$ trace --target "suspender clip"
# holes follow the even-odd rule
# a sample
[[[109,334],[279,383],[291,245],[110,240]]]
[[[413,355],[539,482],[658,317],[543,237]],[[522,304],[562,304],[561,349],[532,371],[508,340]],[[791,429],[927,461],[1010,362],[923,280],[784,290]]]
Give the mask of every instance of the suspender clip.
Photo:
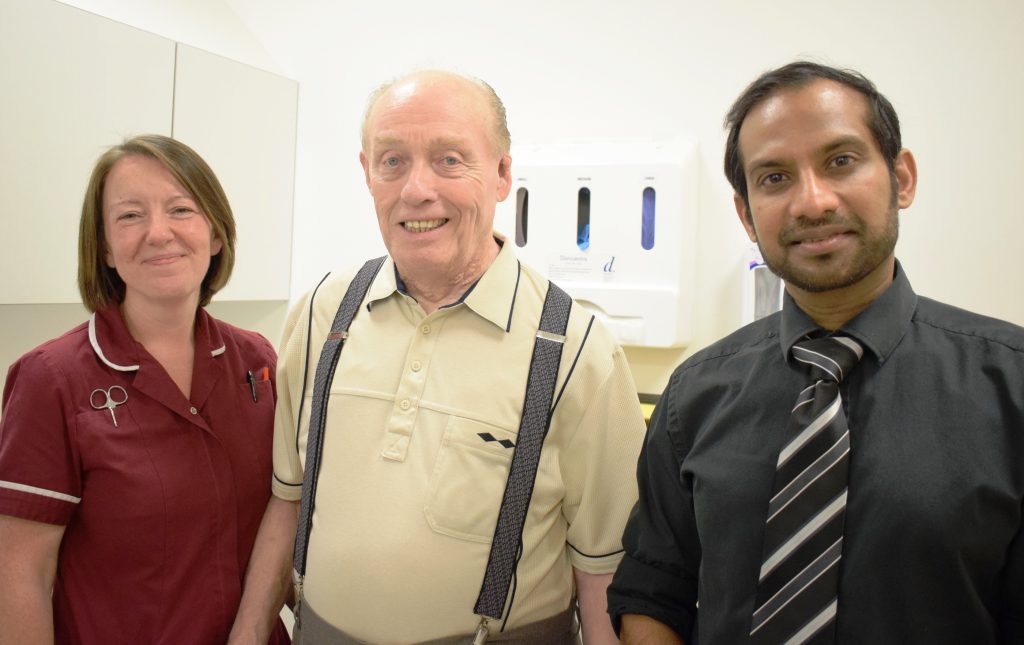
[[[542,339],[561,344],[565,344],[566,336],[540,330],[538,330],[535,336],[539,339]]]
[[[292,574],[295,595],[293,613],[295,624],[301,628],[301,609],[303,593],[303,576],[293,569]]]
[[[475,632],[473,640],[473,645],[482,645],[486,642],[489,635],[488,618],[482,617],[480,622]]]

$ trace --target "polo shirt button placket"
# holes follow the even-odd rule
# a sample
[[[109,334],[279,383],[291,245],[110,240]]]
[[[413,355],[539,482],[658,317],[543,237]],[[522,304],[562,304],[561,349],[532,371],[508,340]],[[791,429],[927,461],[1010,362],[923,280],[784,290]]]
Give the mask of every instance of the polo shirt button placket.
[[[193,415],[197,415],[198,413],[198,411],[196,407],[193,406],[189,408],[189,412]]]

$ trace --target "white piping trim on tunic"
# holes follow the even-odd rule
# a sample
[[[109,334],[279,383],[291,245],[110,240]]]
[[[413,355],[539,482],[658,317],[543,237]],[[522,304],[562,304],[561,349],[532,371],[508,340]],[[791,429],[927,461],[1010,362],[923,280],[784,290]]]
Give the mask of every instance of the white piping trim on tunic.
[[[90,343],[92,347],[100,359],[108,366],[113,369],[120,371],[135,371],[139,370],[140,365],[134,365],[124,366],[113,363],[106,357],[99,345],[95,329],[95,312],[90,316],[88,332]],[[216,357],[226,352],[226,344],[211,351],[211,357]]]
[[[38,495],[50,498],[77,504],[81,502],[81,498],[32,486],[0,480],[0,488],[4,488]]]
[[[140,365],[134,365],[126,366],[118,365],[110,361],[105,355],[100,347],[96,336],[95,325],[95,320],[96,314],[94,313],[90,316],[89,323],[88,332],[90,343],[92,347],[100,359],[109,367],[115,370],[126,372],[127,371],[137,371]]]

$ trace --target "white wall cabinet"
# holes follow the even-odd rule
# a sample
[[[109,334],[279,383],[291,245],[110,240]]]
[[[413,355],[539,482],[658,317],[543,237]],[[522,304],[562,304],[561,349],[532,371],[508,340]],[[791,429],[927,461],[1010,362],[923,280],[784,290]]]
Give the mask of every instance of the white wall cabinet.
[[[0,5],[0,81],[4,90],[0,107],[0,228],[4,245],[0,257],[0,303],[64,303],[80,301],[76,285],[78,220],[90,168],[102,151],[130,134],[148,132],[171,135],[175,42],[52,1],[4,0]]]
[[[172,135],[196,149],[209,163],[223,183],[237,218],[239,242],[233,279],[217,300],[285,300],[289,290],[297,83],[50,0],[3,0],[0,4],[0,81],[4,89],[0,109],[0,226],[4,247],[0,255],[0,304],[79,303],[76,283],[78,219],[89,170],[103,150],[133,134],[154,133]]]
[[[193,147],[213,168],[228,195],[237,223],[237,256],[231,282],[216,296],[216,300],[287,300],[289,295],[295,144],[297,109],[297,85],[294,81],[179,43],[177,51],[177,79],[175,87],[173,132],[175,137]]]

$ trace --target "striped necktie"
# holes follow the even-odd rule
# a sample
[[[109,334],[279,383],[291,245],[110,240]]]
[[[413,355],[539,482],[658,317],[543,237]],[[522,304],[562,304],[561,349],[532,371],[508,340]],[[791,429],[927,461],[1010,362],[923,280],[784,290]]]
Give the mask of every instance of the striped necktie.
[[[850,337],[831,336],[805,340],[795,344],[791,352],[794,359],[809,366],[815,382],[801,392],[791,413],[786,442],[779,453],[765,530],[763,553],[751,630],[752,643],[764,644],[834,643],[838,582],[848,481],[849,433],[838,385],[863,356],[863,348]]]

